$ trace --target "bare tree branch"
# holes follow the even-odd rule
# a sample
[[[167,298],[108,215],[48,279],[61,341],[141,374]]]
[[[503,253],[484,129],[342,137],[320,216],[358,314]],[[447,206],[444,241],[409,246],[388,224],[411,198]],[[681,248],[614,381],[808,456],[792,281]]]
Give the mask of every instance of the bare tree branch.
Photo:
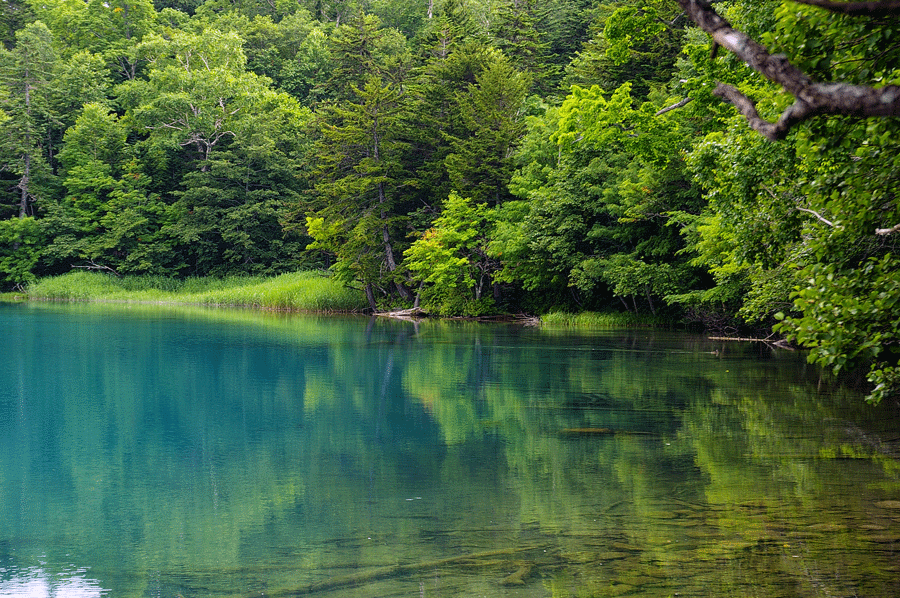
[[[786,109],[777,122],[771,123],[760,116],[753,101],[733,86],[719,83],[713,93],[718,96],[732,103],[747,120],[750,126],[759,133],[771,140],[783,139],[787,134],[792,126],[810,117],[811,115],[809,106],[803,103],[797,102]]]
[[[109,272],[113,274],[117,277],[121,277],[121,274],[112,268],[108,266],[100,264],[91,259],[88,260],[88,265],[82,265],[72,266],[75,268],[79,268],[91,270],[105,271]]]
[[[752,68],[771,81],[780,85],[795,97],[795,103],[787,109],[776,123],[769,123],[760,117],[753,102],[732,86],[718,85],[715,94],[733,103],[748,120],[753,128],[771,140],[784,139],[791,127],[814,116],[827,114],[866,117],[900,116],[900,86],[893,85],[880,88],[840,83],[815,83],[806,74],[789,62],[785,55],[771,55],[766,48],[742,32],[736,30],[708,4],[700,0],[678,0],[679,5],[698,26],[713,37],[713,42],[732,52]]]
[[[856,1],[846,2],[831,0],[792,0],[798,3],[822,8],[832,12],[849,15],[888,16],[895,16],[900,9],[900,0],[864,1]]]
[[[816,218],[830,227],[843,228],[842,226],[836,225],[822,216],[814,210],[800,207],[796,207],[797,210],[814,215]]]
[[[878,235],[888,235],[898,231],[900,231],[900,223],[890,228],[876,229],[875,234]]]
[[[674,110],[678,109],[686,105],[692,101],[693,98],[687,97],[674,104],[667,107],[663,108],[656,113],[655,112],[655,116],[659,116],[668,112]]]

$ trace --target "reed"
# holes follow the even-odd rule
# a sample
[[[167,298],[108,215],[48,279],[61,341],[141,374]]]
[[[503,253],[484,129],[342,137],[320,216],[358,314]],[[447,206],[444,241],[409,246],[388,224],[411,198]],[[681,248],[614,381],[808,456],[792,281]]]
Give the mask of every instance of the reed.
[[[157,276],[132,276],[119,278],[106,274],[94,272],[73,272],[64,275],[42,279],[28,288],[28,296],[33,299],[75,301],[111,301],[153,303],[171,303],[231,306],[290,311],[327,312],[359,312],[367,306],[361,291],[350,289],[318,272],[296,272],[269,278],[257,277],[195,278],[179,279]]]

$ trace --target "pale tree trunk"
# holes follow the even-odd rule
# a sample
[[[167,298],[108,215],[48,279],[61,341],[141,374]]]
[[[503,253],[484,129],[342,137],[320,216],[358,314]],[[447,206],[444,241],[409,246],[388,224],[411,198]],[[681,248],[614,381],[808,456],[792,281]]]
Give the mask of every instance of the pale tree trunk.
[[[30,73],[26,68],[25,75],[25,90],[26,126],[23,161],[23,175],[18,185],[20,192],[19,219],[27,217],[30,195],[31,157],[30,149],[31,141],[30,121],[31,111],[31,94]]]
[[[19,183],[20,192],[19,218],[22,219],[27,216],[29,199],[29,182],[31,167],[31,155],[26,151],[24,158],[24,173]],[[26,144],[28,141],[28,137],[26,134]]]

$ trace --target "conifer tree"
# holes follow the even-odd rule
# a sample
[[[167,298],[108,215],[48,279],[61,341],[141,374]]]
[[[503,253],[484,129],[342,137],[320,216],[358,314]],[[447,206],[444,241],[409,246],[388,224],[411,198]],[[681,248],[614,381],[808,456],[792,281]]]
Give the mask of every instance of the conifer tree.
[[[34,22],[16,33],[16,47],[10,51],[0,48],[0,85],[3,89],[0,102],[6,118],[0,125],[2,129],[2,160],[6,169],[15,174],[15,197],[13,201],[17,218],[22,218],[34,214],[33,205],[40,193],[41,181],[48,181],[49,165],[45,150],[47,134],[51,126],[50,117],[49,90],[53,73],[58,61],[50,31],[42,22]]]
[[[548,18],[549,8],[546,3],[540,3],[536,0],[506,0],[500,7],[497,18],[492,27],[492,33],[496,44],[509,58],[518,69],[530,74],[536,88],[544,93],[552,88],[557,80],[558,70],[548,59],[549,44],[547,34],[544,28]]]
[[[516,70],[504,56],[497,54],[485,69],[465,91],[456,95],[465,133],[461,136],[447,135],[453,149],[445,162],[454,189],[477,203],[500,204],[509,197],[507,186],[514,168],[513,157],[515,149],[525,132],[524,101],[531,81],[527,75]]]
[[[362,88],[353,87],[354,98],[327,105],[320,121],[321,133],[315,149],[315,161],[317,166],[315,191],[319,207],[307,216],[308,232],[316,240],[310,247],[327,251],[336,258],[335,270],[346,282],[359,281],[365,286],[371,307],[376,308],[375,292],[391,294],[396,291],[403,298],[410,297],[398,273],[397,232],[403,228],[404,214],[397,211],[401,188],[411,183],[401,160],[406,148],[401,133],[403,98],[397,89],[372,75]]]

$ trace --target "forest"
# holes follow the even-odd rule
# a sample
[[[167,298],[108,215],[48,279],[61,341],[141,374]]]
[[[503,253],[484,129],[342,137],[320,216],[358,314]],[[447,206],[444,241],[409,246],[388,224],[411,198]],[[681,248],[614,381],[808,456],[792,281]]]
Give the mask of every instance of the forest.
[[[434,314],[472,316],[503,312],[618,310],[681,321],[709,330],[773,334],[810,350],[810,359],[837,373],[855,372],[867,381],[871,402],[900,394],[900,201],[900,6],[899,2],[634,0],[6,0],[0,7],[0,286],[6,291],[79,268],[124,275],[185,277],[264,276],[320,268],[363,293],[372,309],[418,305]]]

